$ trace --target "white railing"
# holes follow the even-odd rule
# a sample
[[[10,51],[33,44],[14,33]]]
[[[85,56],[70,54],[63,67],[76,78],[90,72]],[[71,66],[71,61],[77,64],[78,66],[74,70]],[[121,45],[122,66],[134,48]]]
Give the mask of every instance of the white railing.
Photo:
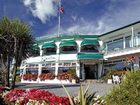
[[[138,47],[134,47],[123,49],[118,49],[113,51],[105,52],[104,57],[107,58],[118,56],[125,55],[129,54],[140,53],[140,46],[136,46]]]

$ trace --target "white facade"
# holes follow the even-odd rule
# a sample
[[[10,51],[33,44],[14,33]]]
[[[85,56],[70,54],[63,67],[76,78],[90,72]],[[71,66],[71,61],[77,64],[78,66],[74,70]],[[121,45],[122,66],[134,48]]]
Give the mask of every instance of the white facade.
[[[23,75],[27,74],[28,68],[31,66],[33,70],[34,69],[38,70],[37,74],[38,76],[36,80],[34,81],[24,80],[23,77],[21,82],[28,82],[33,83],[31,82],[42,83],[69,83],[73,82],[68,79],[63,80],[59,78],[59,74],[63,73],[63,71],[65,72],[69,71],[69,68],[73,70],[74,69],[77,77],[83,80],[88,79],[98,79],[104,74],[106,69],[112,69],[121,70],[125,69],[126,65],[124,64],[133,63],[134,69],[139,69],[140,65],[140,22],[136,22],[127,26],[112,31],[99,36],[91,35],[81,35],[65,37],[57,37],[53,39],[46,39],[46,41],[42,42],[39,40],[40,55],[36,57],[31,57],[27,59],[22,63],[21,68]],[[56,51],[55,53],[51,53],[47,55],[44,54],[44,50],[42,50],[42,48],[45,43],[50,43],[48,42],[52,42],[54,43],[56,47]],[[46,70],[49,68],[54,72],[55,77],[51,80],[47,79],[42,81],[39,77],[43,74],[43,69]],[[69,41],[72,40],[73,45],[73,49],[75,51],[69,52],[72,46],[67,43],[63,47],[63,41]],[[128,58],[133,58],[131,62],[128,62]],[[131,66],[127,64],[128,68]],[[63,50],[68,50],[66,51],[61,51]],[[63,69],[67,69],[68,70],[63,70]],[[33,64],[34,66],[33,68],[32,66]],[[65,47],[67,48],[62,48]]]
[[[113,65],[113,64],[115,65],[116,63],[116,66],[119,61],[119,63],[123,62],[121,63],[126,63],[128,58],[130,57],[134,57],[136,59],[133,62],[135,66],[138,66],[135,68],[139,68],[139,64],[140,50],[140,23],[138,22],[135,23],[130,25],[129,25],[113,31],[105,34],[103,35],[101,35],[100,40],[102,40],[104,48],[104,58],[105,62],[109,62],[108,64],[109,66],[109,63]],[[114,67],[113,69],[115,69]]]
[[[56,45],[56,53],[48,54],[49,55],[45,54],[44,56],[42,48],[44,44],[50,42],[48,41],[44,42],[39,45],[40,51],[40,55],[39,55],[36,57],[31,57],[23,61],[23,62],[20,68],[23,71],[22,78],[21,82],[26,83],[28,82],[33,83],[67,83],[71,83],[73,82],[68,79],[64,80],[63,79],[61,80],[58,79],[58,75],[62,73],[59,72],[71,71],[69,70],[73,69],[71,70],[75,69],[76,76],[81,79],[85,79],[89,77],[84,78],[86,77],[84,75],[86,71],[87,70],[84,70],[85,65],[89,65],[92,72],[92,68],[94,72],[94,69],[100,69],[100,70],[96,70],[96,72],[100,71],[98,75],[98,73],[96,73],[96,78],[94,75],[94,79],[99,78],[97,77],[101,76],[101,68],[102,66],[99,64],[97,63],[102,62],[102,61],[103,58],[99,59],[95,57],[95,61],[94,58],[78,58],[78,54],[81,54],[80,56],[81,57],[85,57],[85,55],[83,56],[82,54],[94,54],[95,53],[100,54],[101,51],[100,50],[99,45],[100,47],[99,43],[95,43],[94,40],[99,40],[96,38],[82,38],[74,39],[74,42],[76,43],[76,46],[74,48],[76,47],[76,51],[71,52],[63,51],[65,52],[61,51],[63,48],[61,45],[62,42],[65,41],[73,40],[73,39],[69,38],[70,39],[63,39],[63,38],[60,40],[51,41]],[[53,70],[48,72],[53,72],[55,76],[56,77],[51,80],[43,80],[43,81],[39,79],[39,76],[43,73],[42,70],[46,68],[46,70],[51,68]],[[82,46],[87,46],[85,45],[81,45],[84,40],[89,40],[94,42],[91,45],[95,46],[97,51],[99,52],[93,52],[95,51],[90,52],[82,51]],[[32,71],[35,70],[37,71],[33,73],[38,75],[38,76],[36,80],[26,80],[24,76],[30,71],[30,72],[34,72]],[[63,47],[65,47],[69,47],[69,44]],[[83,69],[81,69],[81,65],[83,65]],[[93,44],[98,44],[97,47]],[[94,67],[95,63],[97,67]],[[82,62],[86,60],[88,61],[84,62]],[[92,74],[95,74],[93,71]],[[99,66],[99,68],[98,68],[98,64]],[[65,69],[67,70],[62,70]]]

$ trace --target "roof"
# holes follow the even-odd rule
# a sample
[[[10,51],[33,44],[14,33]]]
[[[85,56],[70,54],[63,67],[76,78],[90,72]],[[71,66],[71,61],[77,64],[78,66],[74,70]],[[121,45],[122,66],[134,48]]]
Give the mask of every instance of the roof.
[[[45,38],[39,39],[38,37],[37,42],[39,44],[44,44],[42,43],[49,41],[47,42],[52,41],[60,41],[64,39],[74,39],[72,40],[78,39],[91,38],[93,38],[98,39],[99,35],[71,35],[67,36],[63,36],[57,37],[57,36],[49,38]]]
[[[120,30],[131,26],[136,24],[140,23],[140,21],[138,21],[133,23],[132,23],[128,25],[118,28],[114,30],[108,32],[101,35],[99,35],[99,37],[112,33]]]

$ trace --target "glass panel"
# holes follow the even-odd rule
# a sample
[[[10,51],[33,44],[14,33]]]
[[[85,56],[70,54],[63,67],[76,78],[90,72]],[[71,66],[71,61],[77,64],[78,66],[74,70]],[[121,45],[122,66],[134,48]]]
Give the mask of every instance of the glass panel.
[[[119,40],[117,39],[114,41],[110,43],[107,43],[107,50],[110,51],[118,50],[123,49],[123,39],[122,38],[120,39],[119,37]]]
[[[131,46],[131,36],[127,36],[129,37],[125,37],[125,48],[130,48]]]
[[[38,74],[38,68],[26,68],[26,74]]]
[[[137,45],[136,39],[137,41],[137,36],[135,35],[133,39],[134,43],[133,41],[134,45],[134,46],[138,46]]]
[[[47,49],[43,49],[43,55],[56,54],[56,48],[45,48]]]
[[[97,46],[93,45],[85,45],[81,47],[81,52],[99,52]]]
[[[42,73],[55,73],[55,67],[42,67]]]
[[[62,73],[67,72],[71,70],[76,70],[76,68],[74,67],[59,67],[58,73]]]
[[[138,45],[140,45],[140,35],[138,35]]]
[[[65,47],[61,47],[61,52],[77,52],[77,46],[63,46]]]

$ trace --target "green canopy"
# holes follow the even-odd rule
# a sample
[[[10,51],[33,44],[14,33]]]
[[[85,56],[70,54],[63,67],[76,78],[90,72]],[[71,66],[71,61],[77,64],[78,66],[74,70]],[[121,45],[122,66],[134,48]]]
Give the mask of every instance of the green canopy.
[[[60,43],[60,47],[67,46],[76,46],[78,44],[73,40],[64,40]]]
[[[82,41],[81,46],[86,45],[99,45],[99,43],[97,39],[92,40],[94,39],[90,40],[92,39],[86,39]]]
[[[103,54],[97,53],[79,53],[77,56],[78,59],[102,59],[103,58]]]
[[[42,47],[42,49],[49,48],[55,48],[56,46],[54,42],[49,42],[51,43],[45,43]]]
[[[32,50],[39,50],[40,49],[38,45],[33,45],[32,48]]]

